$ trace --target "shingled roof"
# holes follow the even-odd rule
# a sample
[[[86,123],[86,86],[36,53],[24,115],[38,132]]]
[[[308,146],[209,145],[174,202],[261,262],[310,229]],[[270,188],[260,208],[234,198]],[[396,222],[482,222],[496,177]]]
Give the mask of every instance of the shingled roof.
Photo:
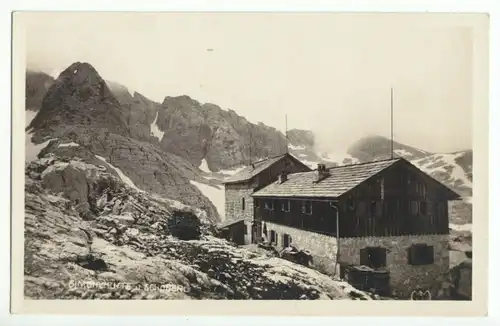
[[[412,164],[402,158],[393,159],[366,163],[342,166],[329,168],[330,175],[319,182],[316,182],[317,178],[317,171],[290,174],[285,182],[281,183],[275,182],[251,195],[254,197],[330,197],[335,198],[340,196],[375,175],[400,161],[404,161],[410,164]],[[452,198],[458,195],[440,183],[444,187],[452,192]],[[414,168],[420,171],[417,167]]]
[[[254,193],[252,197],[264,197],[268,196],[273,197],[337,197],[350,190],[367,179],[399,161],[400,159],[396,159],[388,160],[329,168],[330,175],[319,182],[315,182],[317,179],[317,171],[290,174],[287,181],[280,184],[276,182]]]
[[[245,168],[234,175],[225,179],[222,183],[236,183],[246,181],[251,179],[271,166],[283,158],[287,156],[293,159],[299,161],[289,154],[283,154],[278,156],[277,156],[266,159],[253,163]]]

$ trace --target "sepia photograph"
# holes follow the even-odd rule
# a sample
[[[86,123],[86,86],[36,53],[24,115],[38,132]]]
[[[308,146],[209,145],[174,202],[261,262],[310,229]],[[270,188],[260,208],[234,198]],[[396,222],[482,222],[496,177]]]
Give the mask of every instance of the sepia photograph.
[[[472,214],[478,204],[488,209],[478,195],[475,164],[486,164],[486,160],[474,161],[479,140],[486,149],[485,137],[473,138],[477,111],[487,123],[487,108],[477,108],[477,31],[472,26],[443,17],[426,20],[424,15],[399,14],[239,13],[158,13],[24,12],[12,16],[20,44],[13,87],[18,105],[13,111],[25,125],[15,125],[19,145],[12,150],[23,153],[18,163],[21,197],[18,237],[20,270],[12,275],[19,279],[21,300],[222,300],[467,301],[476,300],[473,268],[486,268],[486,250],[474,248],[488,233],[476,234],[476,223],[486,224],[489,216]]]

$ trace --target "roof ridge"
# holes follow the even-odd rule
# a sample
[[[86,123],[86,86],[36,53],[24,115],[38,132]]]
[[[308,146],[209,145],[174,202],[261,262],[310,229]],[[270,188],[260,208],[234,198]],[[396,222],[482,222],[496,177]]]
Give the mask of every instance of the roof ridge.
[[[372,164],[381,162],[396,161],[397,161],[405,158],[399,157],[395,158],[385,159],[374,161],[373,161],[358,163],[344,165],[340,165],[326,168],[329,170],[339,168],[354,166],[358,166]],[[318,170],[316,169],[312,170],[314,171]]]
[[[252,165],[253,164],[261,163],[268,160],[274,159],[279,157],[284,156],[287,154],[285,153],[286,154],[275,155],[277,156],[270,157],[263,159],[262,159],[259,161],[253,162],[248,165],[247,166],[247,167]]]

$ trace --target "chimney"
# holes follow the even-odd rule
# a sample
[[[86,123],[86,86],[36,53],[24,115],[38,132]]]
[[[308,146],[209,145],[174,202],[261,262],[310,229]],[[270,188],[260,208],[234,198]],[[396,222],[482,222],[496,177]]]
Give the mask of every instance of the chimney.
[[[326,168],[325,164],[318,164],[317,171],[317,178],[316,182],[319,182],[329,176],[330,174],[329,170]]]
[[[287,182],[287,173],[286,171],[282,171],[279,175],[278,183],[281,184],[285,182],[286,180]]]

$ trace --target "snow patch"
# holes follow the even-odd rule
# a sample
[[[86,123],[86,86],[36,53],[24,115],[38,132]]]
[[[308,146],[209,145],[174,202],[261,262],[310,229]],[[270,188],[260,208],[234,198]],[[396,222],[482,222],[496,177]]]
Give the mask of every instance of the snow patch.
[[[125,175],[120,169],[114,166],[107,162],[105,158],[101,157],[102,156],[95,155],[95,157],[107,163],[119,176],[122,181],[130,187],[138,191],[142,191],[141,192],[143,191],[137,187],[130,178]]]
[[[467,232],[472,232],[472,223],[467,223],[469,224],[450,224],[449,226],[452,230],[460,232],[469,231]]]
[[[79,145],[79,144],[72,142],[69,143],[61,144],[57,147],[78,147]]]
[[[300,160],[302,163],[308,166],[313,169],[317,168],[317,166],[318,162],[311,161],[305,160]]]
[[[398,150],[394,150],[394,153],[400,156],[406,157],[411,156],[413,156],[413,154],[408,151],[407,151],[404,149],[396,149]]]
[[[219,173],[226,175],[227,175],[231,176],[236,174],[243,170],[245,167],[246,166],[242,166],[234,169],[223,170],[219,170]]]
[[[201,165],[199,167],[200,170],[207,173],[211,173],[212,171],[209,169],[208,164],[205,158],[201,161]]]
[[[318,162],[314,161],[305,160],[300,158],[293,154],[290,154],[302,163],[308,166],[313,169],[318,167],[317,166]]]
[[[359,160],[355,158],[346,152],[342,151],[330,151],[332,152],[327,152],[326,155],[321,155],[321,156],[324,160],[336,163],[340,165],[343,164],[344,159],[349,159],[350,161],[351,162],[347,164],[354,164],[359,163]]]
[[[288,145],[289,149],[294,150],[304,150],[307,148],[304,146],[295,146],[290,144]]]
[[[457,153],[449,154],[434,154],[429,156],[412,162],[425,172],[430,175],[436,172],[442,172],[447,173],[447,169],[451,167],[450,177],[450,181],[462,181],[464,186],[472,188],[472,183],[467,177],[466,173],[462,167],[456,163],[456,159],[461,157],[465,154],[462,151]]]
[[[223,187],[212,186],[194,181],[190,179],[190,183],[198,188],[213,204],[216,208],[222,220],[224,220],[225,214],[225,195]]]
[[[32,142],[30,133],[26,133],[25,138],[25,162],[30,162],[37,159],[38,154],[53,140],[57,140],[57,138],[48,139],[48,140],[40,144],[36,144]]]
[[[158,114],[159,114],[157,111],[155,118],[153,122],[150,126],[151,134],[155,137],[162,141],[164,134],[164,132],[159,129],[157,124]]]

